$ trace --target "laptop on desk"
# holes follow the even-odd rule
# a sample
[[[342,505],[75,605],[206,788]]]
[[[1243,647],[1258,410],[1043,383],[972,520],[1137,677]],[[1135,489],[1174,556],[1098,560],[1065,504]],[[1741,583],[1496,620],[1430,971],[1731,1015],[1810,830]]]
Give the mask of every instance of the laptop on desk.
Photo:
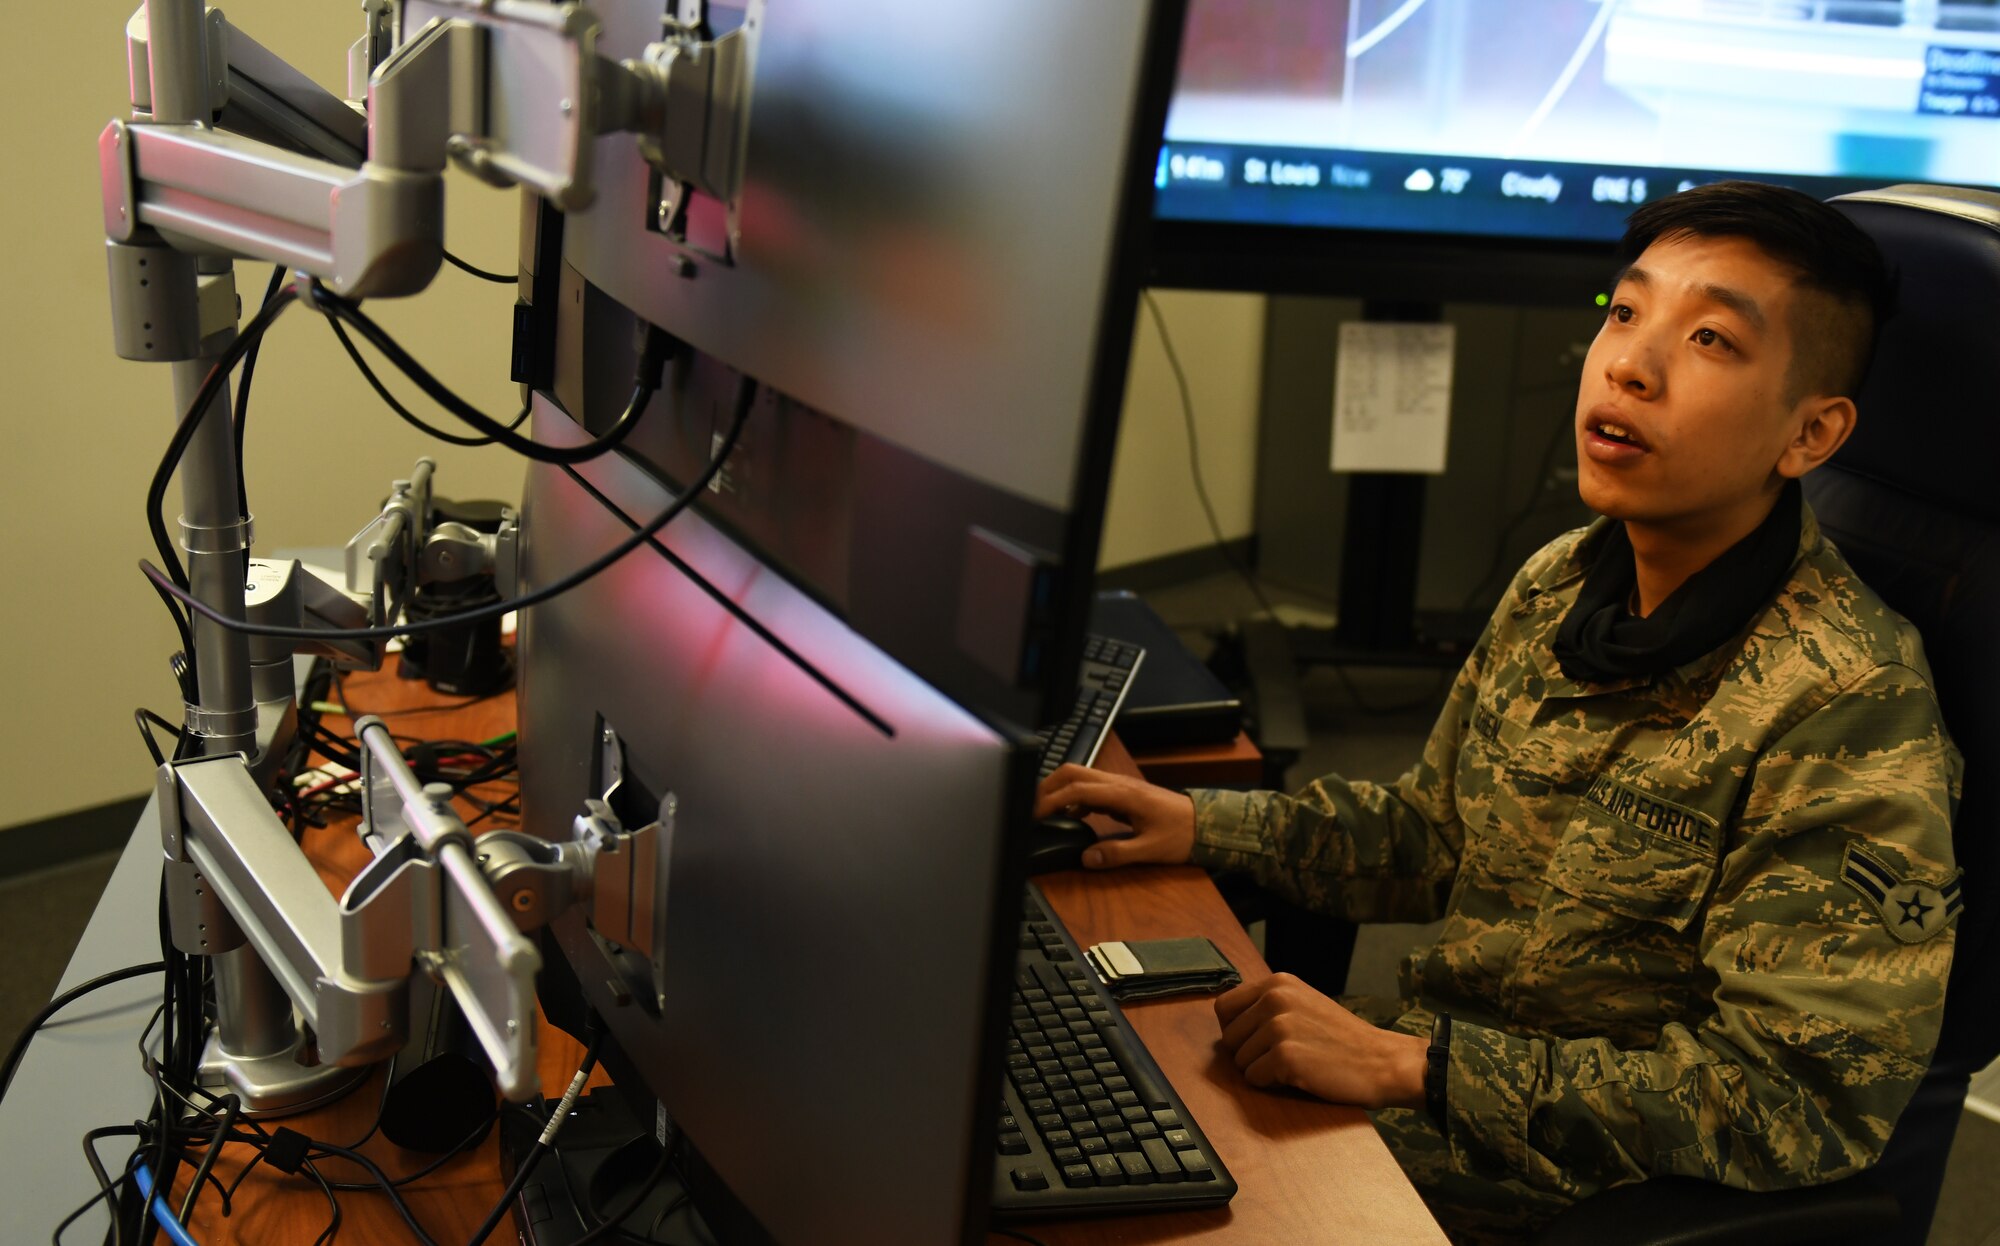
[[[1181,643],[1177,635],[1144,600],[1128,590],[1110,590],[1097,593],[1091,610],[1090,632],[1140,646],[1147,652],[1144,667],[1134,680],[1117,717],[1116,728],[1120,739],[1134,752],[1231,743],[1243,727],[1243,708],[1239,699]]]

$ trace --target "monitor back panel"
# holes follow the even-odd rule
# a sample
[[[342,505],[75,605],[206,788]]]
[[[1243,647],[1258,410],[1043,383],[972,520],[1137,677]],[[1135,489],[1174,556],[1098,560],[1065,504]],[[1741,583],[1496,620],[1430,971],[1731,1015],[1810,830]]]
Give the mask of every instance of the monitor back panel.
[[[1123,325],[1105,320],[1117,246],[1146,215],[1148,156],[1135,179],[1136,152],[1155,150],[1170,61],[1149,47],[1169,6],[1149,0],[1020,0],[1004,5],[908,0],[788,0],[726,7],[747,14],[751,92],[740,201],[728,221],[705,223],[698,201],[681,242],[660,231],[651,174],[628,135],[607,135],[595,149],[599,199],[566,221],[565,260],[621,304],[771,387],[926,457],[1047,507],[1070,510],[1102,335],[1130,338],[1129,287]],[[635,57],[660,36],[660,0],[604,1],[601,55]],[[1115,340],[1117,379],[1130,342]]]
[[[571,819],[608,784],[603,730],[621,740],[628,824],[672,794],[672,837],[660,860],[655,947],[616,958],[636,987],[632,1004],[613,1006],[604,954],[573,917],[558,928],[563,954],[649,1087],[734,1192],[778,1242],[957,1241],[974,1220],[990,1155],[973,1144],[990,1136],[997,1032],[987,1021],[995,1002],[996,927],[1001,896],[1016,902],[1019,881],[1003,878],[1001,839],[1027,760],[1013,747],[690,510],[661,533],[663,550],[642,549],[581,587],[529,612],[523,624],[523,791],[528,831],[565,840]],[[608,548],[671,497],[642,470],[612,455],[576,472],[536,465],[526,491],[528,580],[543,585]],[[547,440],[580,439],[583,432],[546,408],[535,423]],[[882,1184],[884,1154],[895,1155],[895,1193]]]

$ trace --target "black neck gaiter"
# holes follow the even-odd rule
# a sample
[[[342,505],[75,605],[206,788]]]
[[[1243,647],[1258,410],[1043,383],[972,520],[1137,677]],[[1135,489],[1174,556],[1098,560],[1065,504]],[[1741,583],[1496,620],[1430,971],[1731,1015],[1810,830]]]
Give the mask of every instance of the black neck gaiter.
[[[1755,530],[1685,582],[1649,616],[1640,618],[1629,607],[1636,585],[1636,569],[1630,539],[1622,522],[1609,525],[1575,602],[1559,628],[1552,650],[1565,676],[1580,682],[1603,682],[1633,676],[1655,676],[1711,652],[1740,631],[1784,584],[1795,557],[1803,519],[1802,488],[1796,479],[1788,482],[1771,512]]]

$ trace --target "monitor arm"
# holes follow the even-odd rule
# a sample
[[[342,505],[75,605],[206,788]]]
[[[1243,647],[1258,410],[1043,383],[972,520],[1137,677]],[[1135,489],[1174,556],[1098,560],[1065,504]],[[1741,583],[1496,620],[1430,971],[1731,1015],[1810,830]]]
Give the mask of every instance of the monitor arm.
[[[341,630],[388,621],[419,576],[449,579],[485,565],[511,581],[508,540],[430,525],[426,463],[357,539],[346,595],[296,566],[250,561],[251,519],[240,511],[228,387],[189,410],[236,337],[240,309],[233,260],[271,261],[350,299],[414,294],[428,284],[443,258],[443,170],[450,160],[492,185],[527,187],[565,211],[591,203],[593,147],[600,134],[633,130],[663,189],[630,209],[651,214],[696,187],[736,205],[752,55],[744,30],[712,42],[675,21],[641,57],[618,64],[595,54],[599,22],[585,5],[524,0],[364,0],[365,30],[349,53],[349,89],[366,82],[365,111],[319,87],[197,0],[149,0],[126,26],[132,116],[108,124],[99,141],[114,347],[122,358],[170,364],[177,408],[193,425],[180,468],[188,590],[224,617],[326,626],[327,639],[304,647],[365,664],[380,663],[380,647],[341,639]],[[350,909],[320,903],[316,875],[271,813],[261,791],[291,711],[289,645],[263,644],[197,614],[189,618],[194,677],[184,708],[185,752],[160,805],[180,947],[216,957],[217,1032],[203,1074],[230,1082],[252,1114],[297,1110],[346,1089],[341,1067],[378,1058],[400,1042],[398,931],[435,964],[469,1015],[506,1016],[522,1034],[481,1035],[509,1093],[521,1093],[532,1068],[531,1010],[518,1011],[532,961],[489,931],[493,896],[449,834],[433,843],[417,831],[357,880]],[[457,928],[488,942],[449,943]],[[295,1007],[319,1046],[294,1027]]]
[[[172,938],[183,953],[215,957],[254,953],[307,1027],[305,1047],[324,1074],[304,1072],[290,1041],[275,1045],[242,1015],[224,1009],[205,1062],[238,1094],[267,1096],[285,1078],[310,1080],[313,1094],[289,1107],[320,1101],[329,1079],[345,1089],[345,1071],[388,1057],[408,1039],[408,986],[413,973],[441,979],[469,1024],[508,1099],[523,1100],[537,1093],[535,983],[542,959],[529,933],[575,907],[604,939],[656,962],[657,872],[671,842],[674,798],[664,800],[659,822],[627,832],[603,800],[588,801],[567,842],[554,843],[516,832],[492,832],[475,840],[453,806],[451,788],[418,780],[384,722],[371,714],[355,724],[362,750],[363,838],[374,856],[336,900],[270,805],[242,754],[183,759],[160,768],[158,791]]]

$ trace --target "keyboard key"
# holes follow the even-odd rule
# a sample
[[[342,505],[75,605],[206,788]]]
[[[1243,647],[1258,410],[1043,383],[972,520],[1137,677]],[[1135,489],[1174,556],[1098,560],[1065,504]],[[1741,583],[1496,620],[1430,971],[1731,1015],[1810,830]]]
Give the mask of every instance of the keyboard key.
[[[1018,1085],[1039,1081],[1041,1075],[1033,1066],[1018,1066],[1009,1069],[1009,1077]]]
[[[1183,1128],[1165,1131],[1164,1137],[1168,1144],[1176,1150],[1191,1148],[1195,1145],[1193,1138],[1190,1132]]]
[[[1081,1119],[1071,1123],[1070,1128],[1077,1136],[1082,1137],[1101,1134],[1103,1131],[1100,1125],[1094,1119]]]
[[[1146,1157],[1142,1152],[1121,1152],[1117,1157],[1127,1182],[1131,1184],[1150,1184],[1156,1182],[1157,1178]],[[1019,1172],[1017,1168],[1017,1186]]]
[[[1121,1109],[1121,1115],[1125,1121],[1134,1123],[1141,1122],[1148,1122],[1148,1113],[1142,1105],[1131,1105]]]
[[[1043,1075],[1051,1075],[1065,1071],[1063,1062],[1051,1056],[1047,1058],[1037,1058],[1035,1065],[1036,1070]]]
[[[1078,1091],[1072,1087],[1054,1088],[1051,1096],[1055,1104],[1060,1105],[1081,1103],[1081,1097]]]
[[[1014,1155],[1027,1154],[1030,1149],[1024,1135],[1017,1131],[1011,1131],[1000,1134],[998,1152],[1003,1155]]]
[[[1046,1131],[1064,1128],[1064,1119],[1060,1114],[1052,1113],[1041,1113],[1034,1118],[1037,1129]]]
[[[1122,1066],[1141,1102],[1151,1107],[1162,1108],[1169,1106],[1163,1089],[1143,1061],[1139,1058],[1122,1030],[1115,1026],[1108,1027],[1104,1034],[1107,1048],[1113,1053],[1113,1058]]]
[[[1054,1059],[1056,1054],[1051,1046],[1047,1044],[1036,1044],[1027,1047],[1026,1054],[1039,1065],[1043,1061]]]
[[[1116,1107],[1110,1100],[1102,1098],[1091,1098],[1084,1101],[1090,1109],[1093,1117],[1102,1117],[1115,1115]]]
[[[1063,1024],[1073,1027],[1086,1024],[1086,1014],[1080,1006],[1060,1007],[1059,1014]]]
[[[1044,1076],[1045,1087],[1052,1093],[1059,1090],[1075,1088],[1071,1075],[1065,1072],[1060,1072]]]
[[[1109,1153],[1110,1149],[1108,1144],[1102,1136],[1084,1136],[1077,1139],[1077,1147],[1087,1156],[1095,1156]]]
[[[1039,1166],[1025,1165],[1014,1168],[1011,1175],[1014,1186],[1017,1190],[1027,1191],[1047,1189],[1049,1185],[1047,1176]]]
[[[1106,1090],[1113,1093],[1130,1089],[1130,1081],[1124,1077],[1116,1064],[1107,1062],[1098,1062],[1091,1067],[1103,1077],[1103,1084]]]
[[[1025,1099],[1024,1104],[1030,1114],[1039,1114],[1053,1112],[1056,1106],[1052,1097],[1046,1096],[1039,1096]]]
[[[1059,1146],[1052,1149],[1051,1155],[1058,1165],[1064,1165],[1083,1162],[1083,1152],[1077,1146]]]
[[[1095,1185],[1096,1179],[1094,1169],[1089,1163],[1078,1163],[1064,1165],[1061,1171],[1063,1179],[1066,1185],[1085,1187]]]
[[[1106,1140],[1114,1152],[1130,1152],[1138,1150],[1137,1142],[1131,1133],[1124,1131],[1106,1132]]]
[[[1074,1122],[1091,1119],[1088,1108],[1080,1103],[1061,1104],[1059,1110],[1064,1119]]]
[[[1094,1118],[1096,1124],[1107,1134],[1113,1134],[1126,1131],[1126,1122],[1114,1113],[1100,1116]]]
[[[1181,1150],[1176,1152],[1176,1158],[1190,1180],[1199,1181],[1207,1181],[1214,1179],[1214,1172],[1206,1155],[1198,1150]]]
[[[1056,1042],[1053,1047],[1054,1052],[1057,1057],[1075,1056],[1081,1054],[1080,1049],[1077,1044],[1072,1041]]]
[[[1183,1180],[1185,1175],[1173,1154],[1164,1141],[1157,1138],[1153,1138],[1142,1141],[1143,1153],[1157,1175],[1163,1182],[1177,1182]]]
[[[1101,1185],[1121,1185],[1125,1183],[1124,1169],[1117,1157],[1110,1154],[1092,1154],[1089,1161],[1094,1173]]]
[[[1016,1119],[1003,1103],[998,1123],[998,1129],[1003,1132],[1018,1129],[1018,1123]]]
[[[1018,1092],[1024,1101],[1030,1098],[1047,1096],[1048,1090],[1045,1084],[1039,1080],[1021,1081],[1017,1080]],[[1031,1077],[1040,1078],[1041,1074],[1031,1071]]]
[[[1153,1112],[1153,1120],[1163,1129],[1178,1129],[1183,1126],[1183,1122],[1176,1112],[1171,1109],[1161,1109]]]
[[[1119,1109],[1139,1105],[1139,1098],[1137,1092],[1127,1089],[1113,1091],[1111,1098],[1113,1103]]]
[[[1140,1121],[1133,1125],[1131,1131],[1135,1137],[1141,1139],[1158,1138],[1161,1132],[1156,1124],[1150,1121]]]
[[[1089,1059],[1081,1054],[1076,1054],[1059,1057],[1059,1067],[1071,1073],[1089,1068],[1090,1064]]]

